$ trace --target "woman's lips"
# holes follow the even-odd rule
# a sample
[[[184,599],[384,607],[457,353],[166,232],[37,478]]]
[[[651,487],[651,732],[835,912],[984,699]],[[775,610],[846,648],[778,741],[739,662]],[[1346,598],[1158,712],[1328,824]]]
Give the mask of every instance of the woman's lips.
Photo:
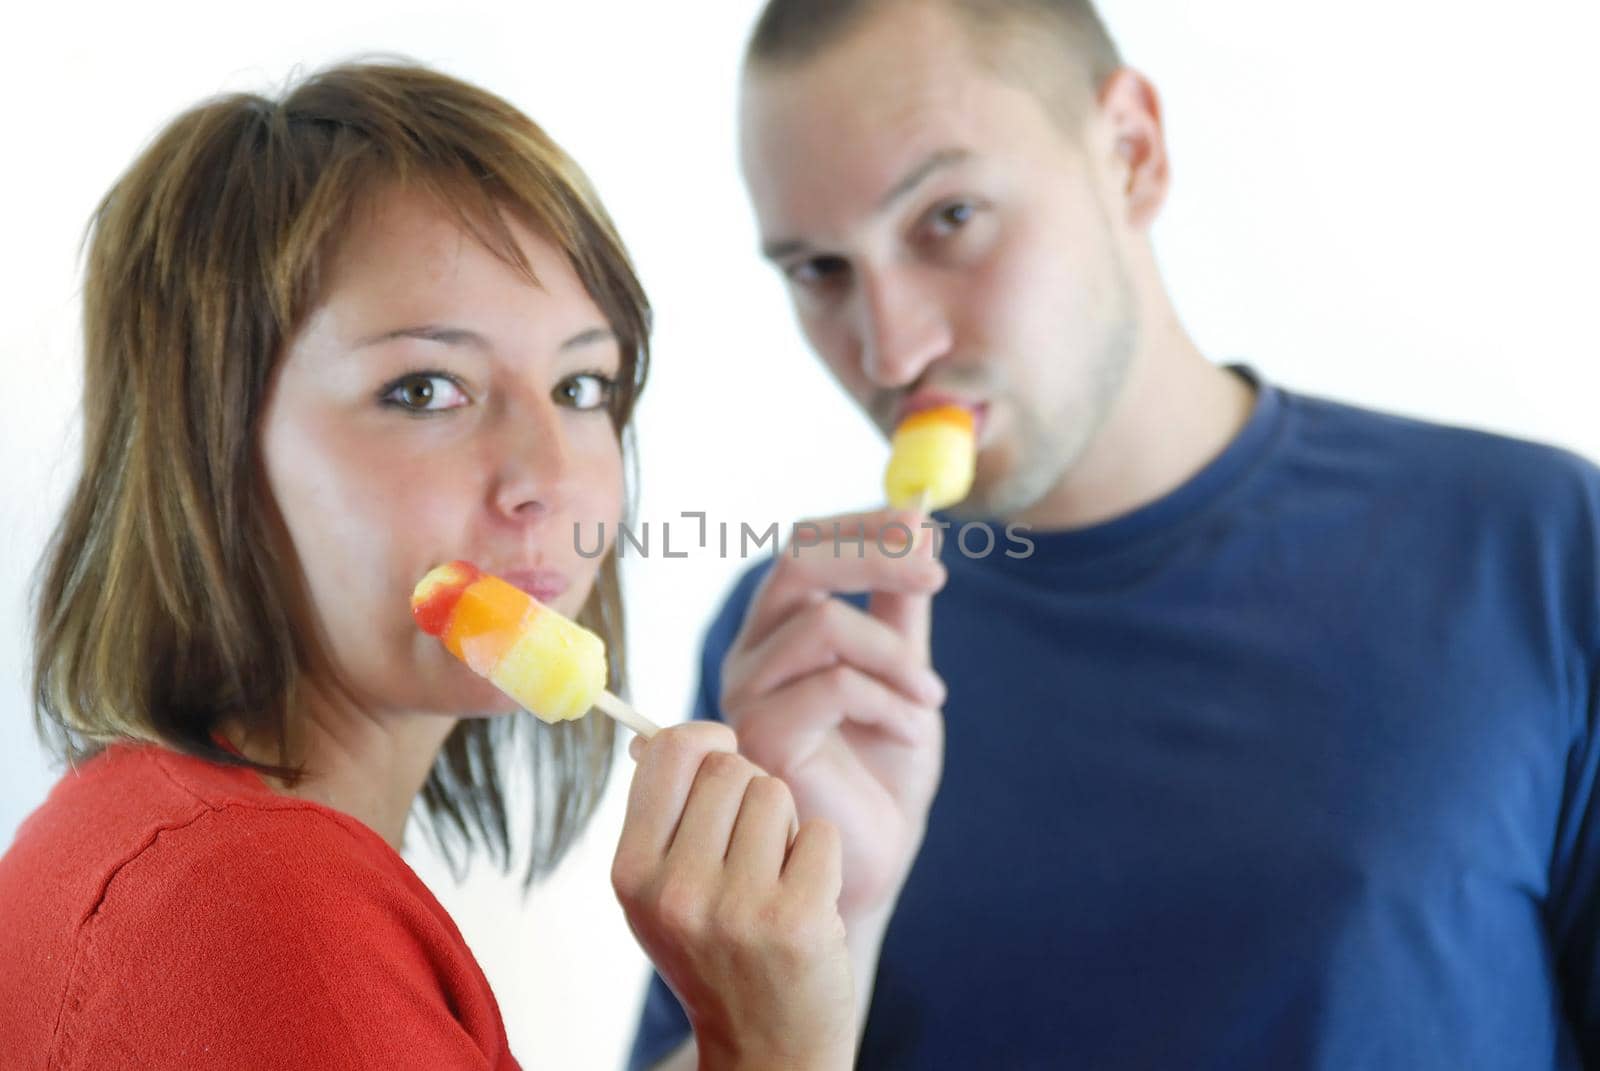
[[[513,570],[496,574],[508,583],[518,588],[542,603],[549,603],[556,599],[569,588],[570,583],[564,575],[552,570]]]

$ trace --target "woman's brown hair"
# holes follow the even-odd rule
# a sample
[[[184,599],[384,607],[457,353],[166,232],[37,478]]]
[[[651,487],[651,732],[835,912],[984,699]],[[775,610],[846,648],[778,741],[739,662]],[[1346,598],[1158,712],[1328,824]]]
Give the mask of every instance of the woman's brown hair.
[[[563,250],[619,340],[623,363],[610,415],[631,452],[630,416],[647,371],[650,308],[616,230],[581,170],[535,123],[496,95],[406,62],[361,62],[329,68],[293,84],[277,99],[241,93],[206,101],[171,122],[109,191],[90,220],[84,290],[83,469],[43,564],[35,645],[35,719],[42,736],[71,763],[80,762],[118,741],[149,741],[206,759],[295,780],[285,740],[298,677],[321,659],[295,625],[301,582],[259,468],[258,426],[271,374],[285,344],[319,297],[319,275],[355,211],[390,183],[434,193],[484,246],[534,280],[507,222],[508,213]],[[450,734],[420,795],[429,830],[459,874],[476,845],[509,870],[514,853],[501,759],[519,748],[533,768],[532,843],[525,884],[552,868],[595,809],[612,762],[613,726],[597,715],[551,727],[522,712],[511,718],[463,719]],[[608,643],[612,691],[624,688],[623,625],[616,556],[607,554],[580,620]],[[279,765],[249,761],[220,746],[214,735],[225,719],[277,743]]]

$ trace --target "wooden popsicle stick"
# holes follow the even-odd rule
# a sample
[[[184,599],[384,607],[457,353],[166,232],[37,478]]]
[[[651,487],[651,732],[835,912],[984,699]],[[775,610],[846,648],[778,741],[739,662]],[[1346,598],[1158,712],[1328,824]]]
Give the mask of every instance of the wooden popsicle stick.
[[[911,504],[911,508],[921,517],[925,519],[929,518],[928,508],[929,492],[925,488],[917,494]],[[913,553],[918,549],[918,545],[921,538],[923,530],[920,526],[911,533],[911,541],[908,553]]]
[[[658,726],[642,715],[624,700],[605,690],[593,704],[596,708],[631,730],[644,739],[650,740],[660,731]]]

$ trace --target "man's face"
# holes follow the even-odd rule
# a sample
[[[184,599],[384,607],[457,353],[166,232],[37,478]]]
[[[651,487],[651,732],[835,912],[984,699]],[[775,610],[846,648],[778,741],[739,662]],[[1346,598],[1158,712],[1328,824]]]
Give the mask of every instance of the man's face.
[[[754,69],[746,78],[741,119],[743,167],[767,254],[785,274],[802,330],[838,380],[886,434],[906,411],[950,401],[969,405],[977,416],[980,454],[974,490],[958,513],[1004,516],[1025,511],[1056,484],[1087,445],[1117,396],[1136,341],[1135,298],[1124,267],[1118,182],[1089,140],[1068,133],[1035,92],[1003,81],[978,63],[962,25],[936,5],[906,4],[893,7],[798,68]]]

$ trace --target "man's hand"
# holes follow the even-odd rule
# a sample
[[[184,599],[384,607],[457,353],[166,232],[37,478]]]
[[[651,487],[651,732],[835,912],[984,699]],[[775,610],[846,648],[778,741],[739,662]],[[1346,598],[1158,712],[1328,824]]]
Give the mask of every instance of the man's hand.
[[[790,785],[801,820],[825,819],[839,829],[843,842],[843,888],[838,906],[846,922],[879,914],[896,899],[920,845],[942,765],[944,685],[930,665],[929,642],[932,595],[945,583],[946,571],[933,555],[934,533],[921,527],[921,515],[900,511],[829,518],[796,527],[823,535],[787,547],[753,598],[740,632],[723,663],[722,711],[738,735],[741,753]],[[865,613],[836,596],[869,591]],[[834,524],[847,540],[835,543]],[[908,531],[915,546],[904,548]]]

